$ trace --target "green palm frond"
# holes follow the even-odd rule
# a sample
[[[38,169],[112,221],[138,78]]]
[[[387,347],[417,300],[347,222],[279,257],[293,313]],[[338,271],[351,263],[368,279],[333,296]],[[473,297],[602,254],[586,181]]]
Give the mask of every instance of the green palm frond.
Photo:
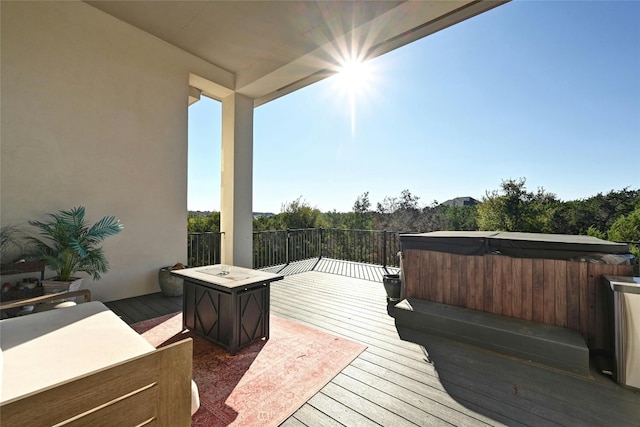
[[[69,280],[75,272],[85,272],[90,275],[96,280],[100,278],[102,273],[106,273],[110,267],[102,249],[98,245],[108,237],[118,234],[124,227],[115,216],[106,216],[90,227],[86,224],[84,207],[80,206],[69,210],[63,210],[48,216],[52,219],[48,222],[36,221],[29,221],[29,223],[37,228],[39,236],[30,238],[36,249],[38,257],[57,273],[59,280]]]

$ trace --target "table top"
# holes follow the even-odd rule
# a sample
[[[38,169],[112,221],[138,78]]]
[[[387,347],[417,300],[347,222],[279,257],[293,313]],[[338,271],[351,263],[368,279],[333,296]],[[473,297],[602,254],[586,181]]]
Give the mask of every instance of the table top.
[[[201,282],[213,284],[230,289],[247,286],[257,283],[271,282],[283,279],[283,276],[258,270],[234,266],[219,264],[211,265],[171,271],[172,275],[178,276],[184,279],[193,279]]]

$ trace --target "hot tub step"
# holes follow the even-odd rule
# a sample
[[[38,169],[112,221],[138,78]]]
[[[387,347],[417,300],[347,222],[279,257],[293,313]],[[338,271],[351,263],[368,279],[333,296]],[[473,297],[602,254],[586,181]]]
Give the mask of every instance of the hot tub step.
[[[511,356],[517,357],[586,376],[589,376],[589,351],[580,333],[570,329],[463,308],[422,300],[410,298],[402,301],[395,306],[393,313],[398,328],[406,328],[445,337]]]

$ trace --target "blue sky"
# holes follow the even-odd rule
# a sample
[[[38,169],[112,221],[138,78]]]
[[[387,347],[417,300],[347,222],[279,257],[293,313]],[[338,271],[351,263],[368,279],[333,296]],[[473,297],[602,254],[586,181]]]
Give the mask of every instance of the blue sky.
[[[525,177],[529,191],[542,187],[562,200],[573,200],[627,187],[640,188],[640,1],[520,1],[516,0],[370,61],[369,87],[356,95],[353,115],[347,94],[333,77],[256,108],[254,115],[254,211],[279,213],[283,204],[300,198],[322,211],[350,211],[356,198],[367,190],[373,207],[387,196],[397,197],[406,188],[419,197],[421,206],[465,195],[481,199],[485,192],[498,189],[503,179]],[[189,107],[189,183],[188,206],[189,210],[220,210],[220,103],[206,99]]]

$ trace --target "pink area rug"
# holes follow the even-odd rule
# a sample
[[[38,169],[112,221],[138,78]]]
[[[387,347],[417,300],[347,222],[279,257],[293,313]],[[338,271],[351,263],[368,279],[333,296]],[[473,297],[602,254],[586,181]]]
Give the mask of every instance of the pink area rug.
[[[259,341],[237,352],[236,356],[231,356],[226,350],[199,336],[183,329],[181,312],[134,324],[131,326],[156,348],[189,336],[194,339],[193,362],[193,378],[199,389],[201,407],[192,418],[192,426],[276,426],[283,422],[360,354],[366,346],[332,335],[274,315],[270,317],[270,339]]]

